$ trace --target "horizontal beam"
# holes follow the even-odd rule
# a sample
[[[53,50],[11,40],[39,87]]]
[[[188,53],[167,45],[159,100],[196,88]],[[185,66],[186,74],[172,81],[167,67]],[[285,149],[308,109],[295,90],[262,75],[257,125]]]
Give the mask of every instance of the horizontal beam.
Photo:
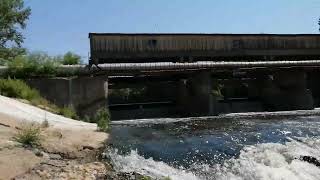
[[[146,74],[154,72],[167,71],[174,71],[179,72],[203,70],[204,69],[209,69],[221,71],[240,68],[298,68],[302,67],[317,68],[317,70],[320,66],[320,60],[302,60],[298,61],[227,61],[221,61],[213,62],[205,61],[190,63],[174,63],[170,62],[152,63],[126,63],[104,64],[100,64],[99,69],[96,67],[92,67],[90,71],[85,65],[61,65],[58,69],[58,74],[65,75],[77,75],[100,74],[105,74],[109,75],[114,74]],[[9,68],[5,66],[0,66],[0,74],[5,73]]]
[[[211,62],[211,61],[188,63],[174,63],[170,62],[154,63],[125,63],[103,64],[99,65],[100,69],[104,71],[141,71],[145,70],[149,71],[154,70],[177,70],[200,69],[210,69],[233,68],[252,68],[275,67],[295,67],[316,66],[320,66],[320,60],[302,60],[298,61],[239,61],[241,62],[235,61],[231,61],[227,62],[225,61]],[[71,66],[61,66],[61,69],[70,70],[85,70],[84,65],[75,65]]]

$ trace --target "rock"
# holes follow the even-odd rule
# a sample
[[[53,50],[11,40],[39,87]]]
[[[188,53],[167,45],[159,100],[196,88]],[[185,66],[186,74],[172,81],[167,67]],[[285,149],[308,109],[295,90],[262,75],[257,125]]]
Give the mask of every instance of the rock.
[[[83,146],[83,150],[87,149],[92,150],[96,149],[95,148],[91,146],[85,145],[87,146]]]
[[[42,157],[43,155],[42,151],[40,151],[40,150],[36,148],[32,150],[35,155],[39,157]]]
[[[313,164],[318,167],[320,167],[320,161],[315,158],[316,157],[308,156],[302,156],[301,155],[300,160],[307,162],[311,164]]]
[[[50,159],[56,160],[60,160],[63,158],[58,154],[49,154]]]
[[[48,160],[49,158],[50,160],[49,154],[44,152],[42,152],[42,156],[43,158]]]

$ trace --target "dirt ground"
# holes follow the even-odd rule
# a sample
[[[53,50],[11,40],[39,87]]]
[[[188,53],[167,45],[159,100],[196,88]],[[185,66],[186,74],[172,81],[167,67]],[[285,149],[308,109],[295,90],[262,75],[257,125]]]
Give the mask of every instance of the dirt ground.
[[[41,144],[38,148],[25,147],[21,144],[12,139],[22,126],[21,121],[4,114],[0,114],[0,180],[15,179],[96,179],[106,174],[108,170],[108,165],[97,160],[100,150],[104,147],[104,143],[108,137],[108,134],[84,129],[74,129],[70,130],[66,129],[58,129],[50,127],[42,129]]]

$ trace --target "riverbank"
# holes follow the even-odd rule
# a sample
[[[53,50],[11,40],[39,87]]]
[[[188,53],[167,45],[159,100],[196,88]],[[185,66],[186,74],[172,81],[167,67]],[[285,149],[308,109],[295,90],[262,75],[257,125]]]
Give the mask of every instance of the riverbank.
[[[108,138],[108,134],[103,132],[97,132],[97,126],[93,124],[77,121],[54,114],[20,101],[2,96],[0,96],[0,179],[76,179],[94,179],[106,176],[107,172],[112,170],[108,164],[99,160],[99,156],[105,147],[105,143]],[[40,142],[38,146],[27,146],[16,141],[15,137],[24,127],[32,124],[41,128],[40,135]],[[43,126],[44,122],[47,125]]]
[[[116,172],[107,160],[102,157],[107,147],[109,134],[104,132],[97,132],[97,124],[88,123],[74,120],[52,113],[31,105],[23,100],[19,100],[6,97],[0,95],[0,180],[13,179],[19,180],[26,179],[66,179],[117,179],[121,180],[132,179],[142,179],[146,177],[136,173],[128,173]],[[40,143],[36,146],[26,145],[17,141],[17,134],[21,133],[25,127],[40,127]]]
[[[106,163],[99,162],[99,155],[104,147],[104,142],[108,139],[108,134],[85,129],[79,130],[74,130],[51,128],[49,122],[49,127],[41,129],[41,144],[36,147],[29,147],[19,143],[14,140],[15,136],[25,124],[15,118],[2,114],[0,114],[0,169],[0,179],[9,179],[13,178],[18,179],[68,179],[73,178],[77,179],[81,178],[94,179],[100,176],[104,176],[107,172],[108,168]]]

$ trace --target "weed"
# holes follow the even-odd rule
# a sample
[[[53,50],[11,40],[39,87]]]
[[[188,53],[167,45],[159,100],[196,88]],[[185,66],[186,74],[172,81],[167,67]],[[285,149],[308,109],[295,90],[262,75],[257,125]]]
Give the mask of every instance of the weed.
[[[48,121],[46,118],[41,124],[41,128],[43,128],[44,129],[49,127],[50,126]]]
[[[41,97],[39,93],[34,89],[31,88],[24,82],[25,81],[8,78],[9,79],[0,79],[0,94],[5,96],[23,99],[25,99],[29,101],[34,100],[40,101]]]
[[[40,145],[41,137],[41,129],[39,125],[32,123],[34,124],[27,124],[23,126],[22,127],[14,138],[16,141],[24,145],[31,146],[36,146]]]
[[[108,109],[106,108],[100,108],[97,112],[93,119],[93,122],[97,123],[97,125],[100,131],[104,131],[105,132],[109,130],[110,128],[110,114]]]
[[[66,117],[73,119],[77,119],[80,117],[78,117],[76,112],[75,111],[73,107],[69,106],[69,107],[67,106],[62,108],[61,107],[59,114]]]

